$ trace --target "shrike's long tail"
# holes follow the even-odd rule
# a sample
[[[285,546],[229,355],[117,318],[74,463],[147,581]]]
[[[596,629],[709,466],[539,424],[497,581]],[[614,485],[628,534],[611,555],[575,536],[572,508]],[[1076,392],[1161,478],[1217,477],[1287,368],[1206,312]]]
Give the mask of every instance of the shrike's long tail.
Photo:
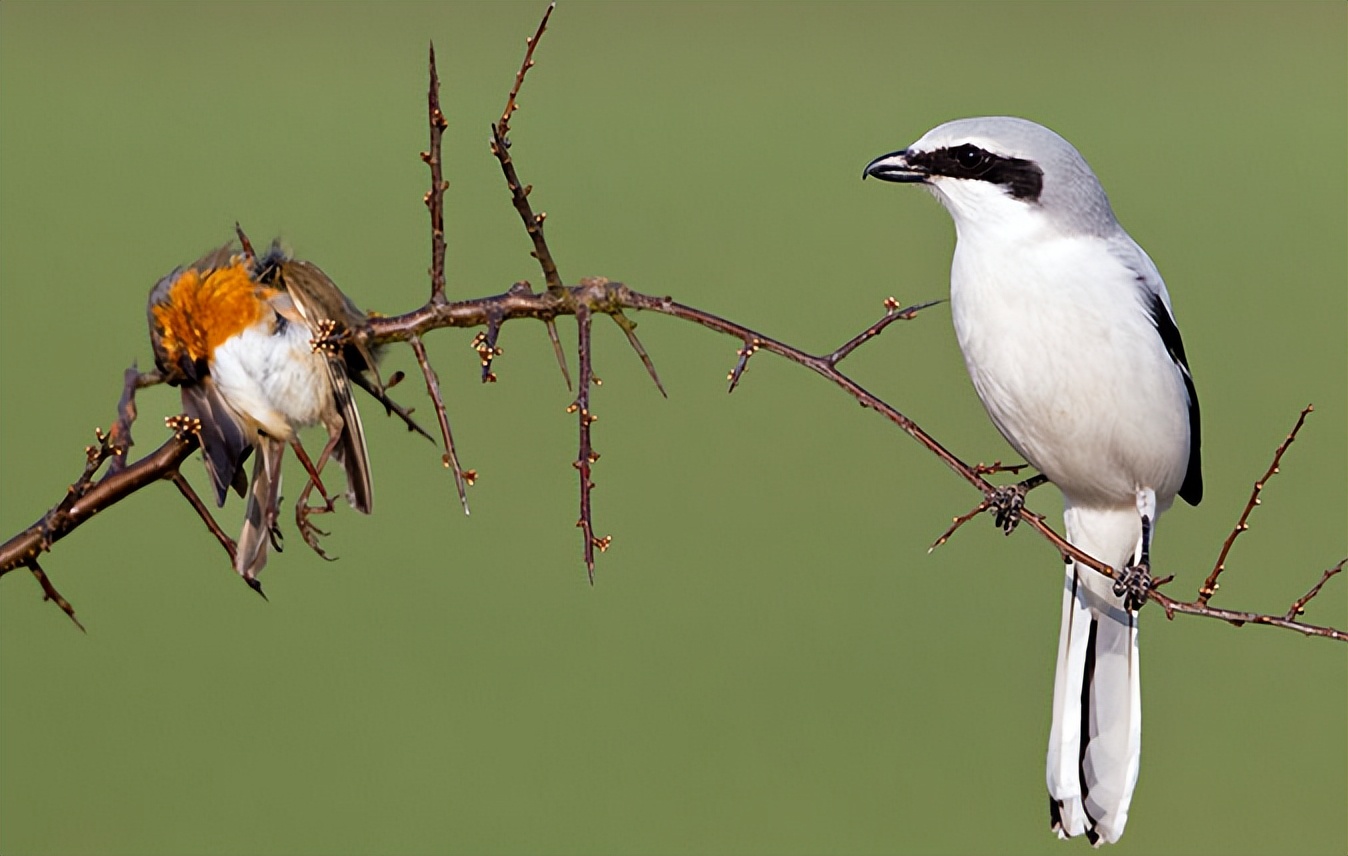
[[[1139,769],[1141,724],[1137,615],[1123,609],[1121,598],[1113,594],[1112,581],[1086,566],[1067,564],[1047,766],[1052,828],[1062,838],[1085,834],[1093,844],[1114,843],[1123,834]],[[1064,515],[1068,540],[1089,554],[1117,568],[1133,560],[1141,539],[1140,517],[1135,509],[1101,509],[1074,507],[1069,503]]]

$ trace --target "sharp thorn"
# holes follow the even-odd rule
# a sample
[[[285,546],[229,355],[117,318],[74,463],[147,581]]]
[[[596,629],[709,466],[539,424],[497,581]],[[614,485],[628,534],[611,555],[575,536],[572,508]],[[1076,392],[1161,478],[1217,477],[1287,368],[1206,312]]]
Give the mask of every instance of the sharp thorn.
[[[572,384],[563,348],[559,338],[554,319],[549,318],[545,322],[546,328],[554,350],[557,361],[567,387],[568,391],[572,390]]]

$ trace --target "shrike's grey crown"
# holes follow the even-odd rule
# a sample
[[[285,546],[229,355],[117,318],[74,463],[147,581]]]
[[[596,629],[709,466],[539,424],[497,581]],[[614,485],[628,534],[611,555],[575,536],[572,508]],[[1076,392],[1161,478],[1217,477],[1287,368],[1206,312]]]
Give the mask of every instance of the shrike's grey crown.
[[[1000,116],[954,120],[932,129],[908,148],[876,158],[865,167],[862,177],[873,176],[886,181],[924,183],[948,200],[951,195],[941,190],[947,180],[981,181],[998,187],[1010,198],[1038,207],[1067,232],[1106,235],[1118,228],[1109,201],[1093,172],[1075,148],[1055,132],[1023,118]]]

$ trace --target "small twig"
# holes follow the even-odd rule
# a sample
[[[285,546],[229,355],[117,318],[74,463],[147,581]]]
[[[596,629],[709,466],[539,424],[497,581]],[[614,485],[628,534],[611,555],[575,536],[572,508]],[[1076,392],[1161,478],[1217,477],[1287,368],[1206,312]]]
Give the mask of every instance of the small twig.
[[[985,464],[981,462],[973,466],[974,471],[981,475],[987,475],[1005,472],[1013,474],[1017,474],[1021,471],[1028,468],[1030,465],[1026,463],[1007,465],[1003,464],[999,459],[990,464]]]
[[[70,486],[67,496],[66,505],[85,495],[94,483],[94,477],[105,462],[115,458],[118,451],[112,440],[112,434],[103,432],[101,428],[95,428],[95,437],[98,443],[86,446],[84,450],[86,458],[85,466],[79,478]]]
[[[887,327],[896,321],[913,319],[922,310],[944,302],[936,300],[901,308],[892,296],[883,302],[887,314],[829,354],[809,359],[830,369],[835,369],[840,362],[862,345],[878,336]],[[749,358],[764,344],[755,337],[745,338],[744,347],[737,351],[738,361],[728,376],[729,384],[728,392],[733,392],[738,385],[747,366]]]
[[[828,363],[835,366],[859,347],[877,336],[889,325],[900,320],[911,320],[922,310],[945,302],[939,299],[902,308],[892,296],[882,302],[886,310],[886,315],[866,329],[845,343],[825,358]]]
[[[236,542],[226,534],[214,518],[206,504],[202,501],[186,479],[178,470],[170,473],[167,477],[178,489],[228,554],[231,566],[236,562]]]
[[[88,633],[86,629],[76,617],[72,606],[57,590],[35,559],[31,559],[26,564],[43,589],[44,595],[44,601],[51,601],[61,608],[74,624],[83,632]]]
[[[487,320],[487,328],[485,332],[480,332],[475,336],[470,344],[478,355],[481,367],[481,379],[483,383],[496,383],[497,377],[492,370],[494,358],[503,354],[503,349],[497,345],[501,324],[501,320],[498,314],[490,314]]]
[[[157,372],[142,374],[134,363],[125,370],[123,376],[123,391],[118,403],[118,417],[109,432],[109,442],[114,448],[112,460],[109,466],[109,473],[115,473],[124,469],[127,462],[127,455],[134,442],[131,431],[132,425],[137,417],[135,394],[139,388],[161,382],[162,379]]]
[[[533,36],[526,40],[527,49],[516,75],[500,118],[492,127],[491,151],[499,161],[516,209],[533,244],[531,254],[540,264],[548,291],[555,295],[564,294],[564,287],[554,259],[543,233],[543,223],[547,216],[545,211],[535,214],[528,199],[533,186],[523,184],[518,177],[509,151],[510,145],[509,134],[511,117],[519,107],[518,96],[526,74],[534,65],[533,55],[555,7],[555,2],[549,5]],[[543,319],[568,390],[572,388],[569,372],[554,320],[548,317]]]
[[[1319,594],[1324,585],[1334,576],[1341,572],[1348,561],[1346,557],[1324,572],[1320,580],[1304,595],[1293,603],[1283,618],[1293,620],[1304,612],[1306,605]]]
[[[457,456],[450,426],[440,389],[438,377],[431,366],[424,346],[419,337],[414,335],[408,340],[415,354],[422,371],[440,426],[444,451],[442,462],[445,467],[452,469],[456,486],[465,514],[470,514],[466,493],[466,484],[475,479],[475,472],[462,470]]]
[[[1285,439],[1276,449],[1272,462],[1262,478],[1254,484],[1250,497],[1237,523],[1225,541],[1213,569],[1200,588],[1196,602],[1205,606],[1218,589],[1218,578],[1224,570],[1227,557],[1237,537],[1249,528],[1248,519],[1253,509],[1261,503],[1260,495],[1267,481],[1278,472],[1281,458],[1296,437],[1307,417],[1314,410],[1313,405],[1308,404],[1300,413],[1295,424]]]
[[[603,553],[611,543],[612,536],[597,538],[594,534],[591,495],[594,484],[591,478],[592,466],[599,458],[592,445],[591,426],[597,419],[590,410],[590,386],[599,383],[594,376],[592,362],[591,316],[588,306],[578,303],[576,315],[578,333],[579,373],[577,398],[566,410],[577,413],[579,430],[579,453],[574,465],[579,472],[580,486],[580,517],[576,524],[582,531],[584,541],[583,552],[589,580],[593,586],[595,563],[594,554],[596,546]]]
[[[388,415],[396,415],[407,427],[410,432],[418,433],[434,444],[435,439],[412,418],[413,409],[405,408],[391,399],[387,392],[404,378],[404,374],[400,370],[390,377],[389,381],[382,389],[370,381],[363,372],[350,373],[350,380],[368,393],[384,406]]]
[[[474,349],[478,355],[481,367],[481,379],[483,383],[495,383],[498,379],[496,375],[491,369],[495,357],[500,355],[504,352],[496,343],[496,334],[499,330],[499,326],[491,326],[489,321],[489,330],[485,332],[479,332],[470,343],[470,347]]]
[[[939,547],[947,543],[956,531],[966,523],[990,508],[990,500],[985,498],[965,514],[955,517],[951,526],[942,533],[930,546],[928,550],[929,554]]]
[[[551,15],[557,4],[553,2],[549,4],[533,36],[526,39],[527,50],[520,67],[516,74],[514,84],[511,89],[501,117],[496,126],[502,139],[508,136],[510,119],[518,108],[517,98],[526,74],[534,64],[532,57],[538,43],[545,30]]]
[[[737,362],[727,376],[728,384],[727,393],[733,393],[737,387],[747,367],[749,359],[757,352],[761,344],[756,338],[750,338],[745,340],[742,347],[737,350]]]
[[[429,50],[429,69],[428,108],[430,135],[429,150],[421,153],[421,159],[429,165],[431,173],[431,187],[423,198],[430,213],[432,236],[431,303],[444,303],[446,282],[445,275],[446,245],[444,226],[444,195],[449,183],[443,179],[442,152],[443,133],[448,124],[439,104],[439,81],[434,46],[431,42]]]
[[[1029,492],[1047,483],[1049,479],[1041,473],[1015,484],[996,487],[992,494],[985,494],[983,500],[969,512],[954,519],[953,523],[929,548],[928,553],[947,542],[954,533],[967,522],[985,511],[995,511],[994,523],[1008,536],[1025,516],[1034,514],[1024,509],[1024,499]],[[990,466],[979,464],[972,469],[979,475],[1004,471],[1016,472],[1029,465],[1005,467],[998,462]]]
[[[518,177],[510,153],[509,128],[511,117],[518,108],[518,95],[526,74],[534,65],[533,54],[545,30],[556,3],[549,5],[534,35],[528,39],[526,53],[517,73],[500,119],[492,127],[491,151],[499,161],[516,209],[534,246],[532,254],[540,264],[549,292],[560,293],[564,288],[552,255],[543,234],[543,223],[547,216],[545,212],[535,213],[527,199],[533,188],[523,184]]]

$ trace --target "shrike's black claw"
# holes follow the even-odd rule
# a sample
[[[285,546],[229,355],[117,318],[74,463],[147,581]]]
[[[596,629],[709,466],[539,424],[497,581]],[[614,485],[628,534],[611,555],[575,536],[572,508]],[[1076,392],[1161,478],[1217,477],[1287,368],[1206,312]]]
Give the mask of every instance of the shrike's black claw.
[[[1148,564],[1142,563],[1124,568],[1114,583],[1113,590],[1116,595],[1122,597],[1124,601],[1123,606],[1130,611],[1136,612],[1146,603],[1149,593],[1154,586],[1154,582]]]
[[[1012,485],[1002,486],[997,488],[995,493],[988,499],[990,508],[994,513],[994,524],[1003,530],[1009,536],[1019,523],[1027,494],[1048,481],[1046,476],[1039,474]]]

